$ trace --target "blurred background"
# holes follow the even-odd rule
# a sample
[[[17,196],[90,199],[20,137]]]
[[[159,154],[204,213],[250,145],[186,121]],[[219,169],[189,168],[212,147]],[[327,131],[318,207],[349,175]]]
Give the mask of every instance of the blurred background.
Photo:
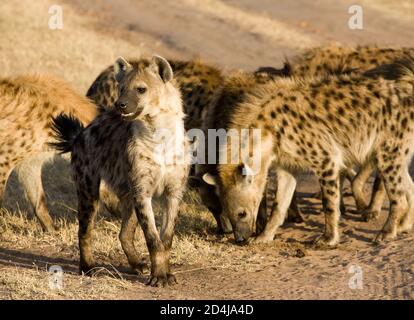
[[[224,67],[253,69],[259,65],[278,65],[285,55],[289,56],[299,49],[333,42],[352,45],[361,44],[395,45],[413,46],[414,42],[414,0],[308,0],[175,0],[158,1],[148,0],[118,0],[92,1],[74,0],[67,2],[80,11],[100,18],[95,26],[99,30],[120,35],[125,32],[124,36],[139,45],[165,55],[181,58],[190,58],[196,55]],[[349,29],[348,22],[354,12],[349,13],[349,8],[355,4],[362,7],[362,29]]]

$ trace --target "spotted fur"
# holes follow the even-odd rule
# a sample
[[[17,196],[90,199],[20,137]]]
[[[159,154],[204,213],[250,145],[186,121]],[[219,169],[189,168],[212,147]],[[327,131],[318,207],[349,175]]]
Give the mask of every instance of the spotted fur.
[[[157,56],[151,58],[143,58],[132,65],[119,57],[114,66],[114,73],[119,89],[119,96],[114,106],[97,117],[88,127],[84,128],[73,118],[65,115],[55,118],[56,140],[55,147],[63,152],[71,151],[71,160],[78,197],[80,264],[80,272],[89,273],[95,266],[91,243],[94,216],[96,215],[100,184],[102,180],[119,198],[122,209],[122,227],[119,235],[122,247],[132,268],[138,272],[142,271],[143,263],[136,251],[133,243],[136,228],[139,223],[144,233],[151,260],[151,275],[149,285],[172,284],[176,281],[170,269],[169,260],[179,203],[186,185],[188,166],[185,160],[186,145],[181,96],[170,66],[166,60]],[[161,196],[163,207],[163,219],[160,234],[157,229],[152,206],[152,200]],[[164,145],[175,161],[168,162],[164,153],[159,149],[163,142],[159,134],[161,130],[168,130],[168,137],[173,140]]]
[[[73,114],[84,124],[88,123],[97,115],[96,106],[84,97],[80,95],[65,82],[50,76],[22,76],[14,78],[6,78],[0,79],[0,164],[0,203],[3,196],[6,183],[11,171],[25,160],[37,155],[51,151],[47,144],[52,134],[52,130],[50,121],[52,117],[64,112]],[[41,166],[27,170],[34,173],[29,176],[19,176],[20,180],[24,183],[27,195],[44,230],[49,231],[54,230],[54,226],[46,205],[46,200],[41,181]],[[25,165],[34,165],[29,161],[24,161]]]

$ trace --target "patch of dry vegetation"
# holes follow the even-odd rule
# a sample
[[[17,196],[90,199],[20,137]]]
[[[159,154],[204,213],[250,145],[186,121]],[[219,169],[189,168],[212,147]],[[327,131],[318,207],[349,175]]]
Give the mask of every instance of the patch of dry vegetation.
[[[118,55],[136,56],[141,52],[141,48],[135,46],[125,41],[97,33],[88,27],[92,22],[87,18],[77,16],[69,6],[63,6],[63,29],[51,30],[48,25],[50,16],[48,11],[53,2],[48,0],[26,1],[9,0],[0,2],[0,68],[2,76],[11,76],[24,73],[50,73],[61,77],[69,81],[84,93],[102,69],[114,61]]]

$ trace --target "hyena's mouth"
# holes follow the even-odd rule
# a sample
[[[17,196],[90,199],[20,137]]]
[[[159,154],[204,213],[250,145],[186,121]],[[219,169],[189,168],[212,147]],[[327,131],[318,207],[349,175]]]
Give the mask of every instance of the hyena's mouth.
[[[138,117],[142,112],[142,110],[139,110],[139,111],[127,113],[121,113],[121,117],[126,120],[132,120]]]
[[[125,114],[121,113],[121,116],[127,118],[132,116],[135,115],[135,112],[130,112],[132,113]]]

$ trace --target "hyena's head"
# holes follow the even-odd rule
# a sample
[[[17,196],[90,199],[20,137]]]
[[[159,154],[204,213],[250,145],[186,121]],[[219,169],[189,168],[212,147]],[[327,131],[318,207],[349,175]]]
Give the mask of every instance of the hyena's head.
[[[163,99],[167,99],[168,94],[171,89],[171,82],[173,78],[173,72],[171,67],[167,60],[159,56],[154,56],[149,59],[142,59],[133,65],[129,63],[123,58],[119,56],[114,65],[114,70],[115,78],[118,83],[119,93],[118,99],[115,104],[115,107],[125,119],[133,120],[140,116],[147,115],[151,115],[158,112],[157,107],[164,103]]]
[[[205,183],[215,186],[217,195],[219,196],[223,215],[229,219],[234,233],[235,242],[241,244],[246,242],[253,234],[256,228],[256,220],[266,181],[266,175],[261,172],[254,174],[248,165],[243,163],[239,165],[234,166],[224,174],[212,175],[208,173],[203,175],[203,179]]]

